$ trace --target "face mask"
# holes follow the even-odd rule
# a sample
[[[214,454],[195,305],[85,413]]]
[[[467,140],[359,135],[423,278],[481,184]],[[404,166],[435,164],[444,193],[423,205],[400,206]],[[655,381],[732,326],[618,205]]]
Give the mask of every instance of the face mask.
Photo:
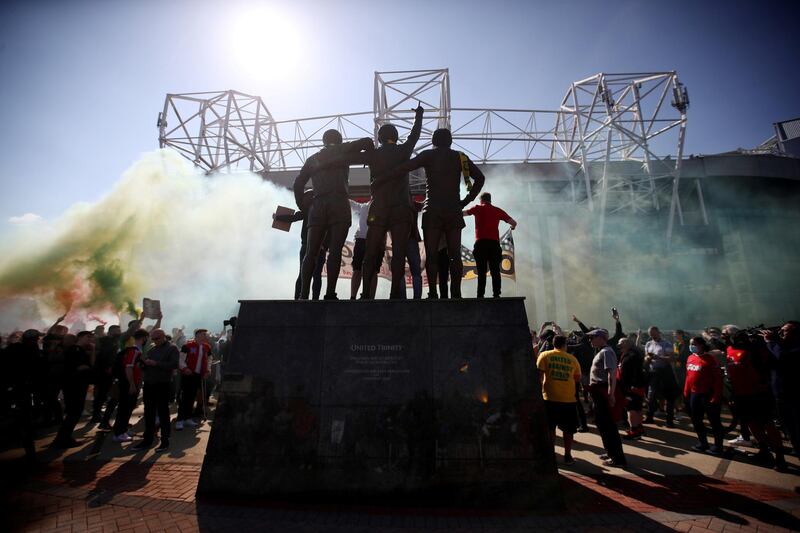
[[[689,348],[690,352],[694,354],[696,354],[700,352],[700,348],[694,345],[691,345]]]

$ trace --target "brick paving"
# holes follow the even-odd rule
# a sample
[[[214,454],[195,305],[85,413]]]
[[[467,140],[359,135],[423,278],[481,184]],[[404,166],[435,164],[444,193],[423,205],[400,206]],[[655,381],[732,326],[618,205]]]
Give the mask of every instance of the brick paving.
[[[562,482],[567,508],[564,512],[531,514],[518,511],[432,510],[340,507],[335,509],[275,503],[256,507],[196,503],[194,495],[200,469],[199,464],[159,463],[118,460],[107,461],[56,462],[25,478],[18,489],[5,494],[7,531],[64,531],[79,532],[122,531],[143,532],[166,531],[380,531],[551,531],[555,529],[587,531],[793,531],[800,530],[800,497],[793,491],[742,481],[701,476],[654,476],[609,475],[591,476],[563,473]]]
[[[598,531],[800,531],[800,473],[793,458],[793,476],[753,467],[737,478],[724,475],[737,467],[731,462],[681,452],[674,443],[685,437],[679,430],[661,441],[656,427],[654,439],[629,449],[632,467],[625,470],[605,470],[596,466],[597,435],[581,434],[580,468],[561,469],[561,481],[566,507],[562,512],[534,513],[517,510],[424,509],[305,505],[283,502],[238,505],[196,501],[194,494],[208,431],[207,425],[196,432],[182,432],[174,437],[176,445],[170,454],[133,453],[87,430],[87,448],[64,455],[48,452],[44,445],[52,436],[41,439],[42,462],[31,472],[17,454],[0,453],[0,468],[6,489],[0,493],[0,531],[83,532],[227,531],[362,532],[436,531],[445,532]]]

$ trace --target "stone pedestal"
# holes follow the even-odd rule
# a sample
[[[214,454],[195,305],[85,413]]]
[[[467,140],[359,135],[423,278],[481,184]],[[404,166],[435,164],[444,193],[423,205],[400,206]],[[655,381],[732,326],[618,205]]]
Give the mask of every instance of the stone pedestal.
[[[497,299],[374,301],[242,301],[236,330],[198,486],[198,496],[249,496],[313,501],[427,505],[547,508],[561,505],[552,445],[548,433],[522,297]]]

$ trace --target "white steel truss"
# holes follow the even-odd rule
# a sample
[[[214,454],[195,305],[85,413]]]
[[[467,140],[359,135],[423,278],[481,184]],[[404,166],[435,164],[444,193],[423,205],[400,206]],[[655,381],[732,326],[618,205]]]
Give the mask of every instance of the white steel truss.
[[[603,235],[606,215],[625,210],[640,212],[660,209],[663,196],[669,196],[670,212],[666,240],[671,241],[676,215],[683,224],[679,195],[680,175],[689,101],[685,87],[679,81],[676,72],[663,72],[626,74],[598,74],[571,84],[562,101],[556,130],[561,148],[567,159],[581,164],[588,208],[598,212],[599,235]],[[640,162],[641,167],[632,173],[611,172],[609,163],[615,160]],[[593,176],[598,167],[603,168],[599,176]]]
[[[707,219],[699,182],[688,188],[679,186],[689,99],[675,71],[625,74],[600,73],[570,85],[558,110],[528,110],[468,108],[451,108],[449,73],[447,69],[411,71],[375,72],[373,111],[330,115],[276,122],[259,97],[232,91],[180,94],[168,94],[158,121],[160,146],[173,148],[208,172],[230,169],[245,169],[262,173],[300,168],[307,157],[320,148],[323,131],[332,128],[339,130],[346,141],[369,136],[377,140],[377,129],[388,122],[397,126],[401,139],[412,127],[417,101],[425,108],[422,137],[416,151],[430,147],[430,136],[436,128],[449,127],[453,134],[454,146],[481,164],[549,162],[570,162],[579,165],[581,171],[569,178],[572,190],[583,189],[584,193],[572,196],[598,214],[599,233],[602,238],[606,216],[618,212],[640,213],[659,209],[669,204],[667,239],[670,243],[676,222],[684,224],[681,194],[697,194],[705,224]],[[412,176],[412,186],[420,186],[423,176]]]
[[[273,149],[278,138],[274,119],[258,96],[252,96],[236,91],[229,91],[180,94],[167,94],[163,110],[159,114],[157,125],[159,129],[159,143],[162,148],[168,146],[176,150],[199,167],[209,172],[233,168],[244,168],[256,172],[285,167],[282,151]]]

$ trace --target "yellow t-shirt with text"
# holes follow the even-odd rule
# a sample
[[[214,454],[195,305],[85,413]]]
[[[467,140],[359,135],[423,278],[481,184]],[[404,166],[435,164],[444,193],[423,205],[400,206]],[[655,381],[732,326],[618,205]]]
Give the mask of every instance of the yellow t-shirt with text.
[[[537,367],[544,378],[542,389],[543,398],[548,401],[571,403],[576,402],[576,381],[580,380],[581,374],[580,365],[574,356],[563,350],[549,350],[541,353],[537,360]]]

